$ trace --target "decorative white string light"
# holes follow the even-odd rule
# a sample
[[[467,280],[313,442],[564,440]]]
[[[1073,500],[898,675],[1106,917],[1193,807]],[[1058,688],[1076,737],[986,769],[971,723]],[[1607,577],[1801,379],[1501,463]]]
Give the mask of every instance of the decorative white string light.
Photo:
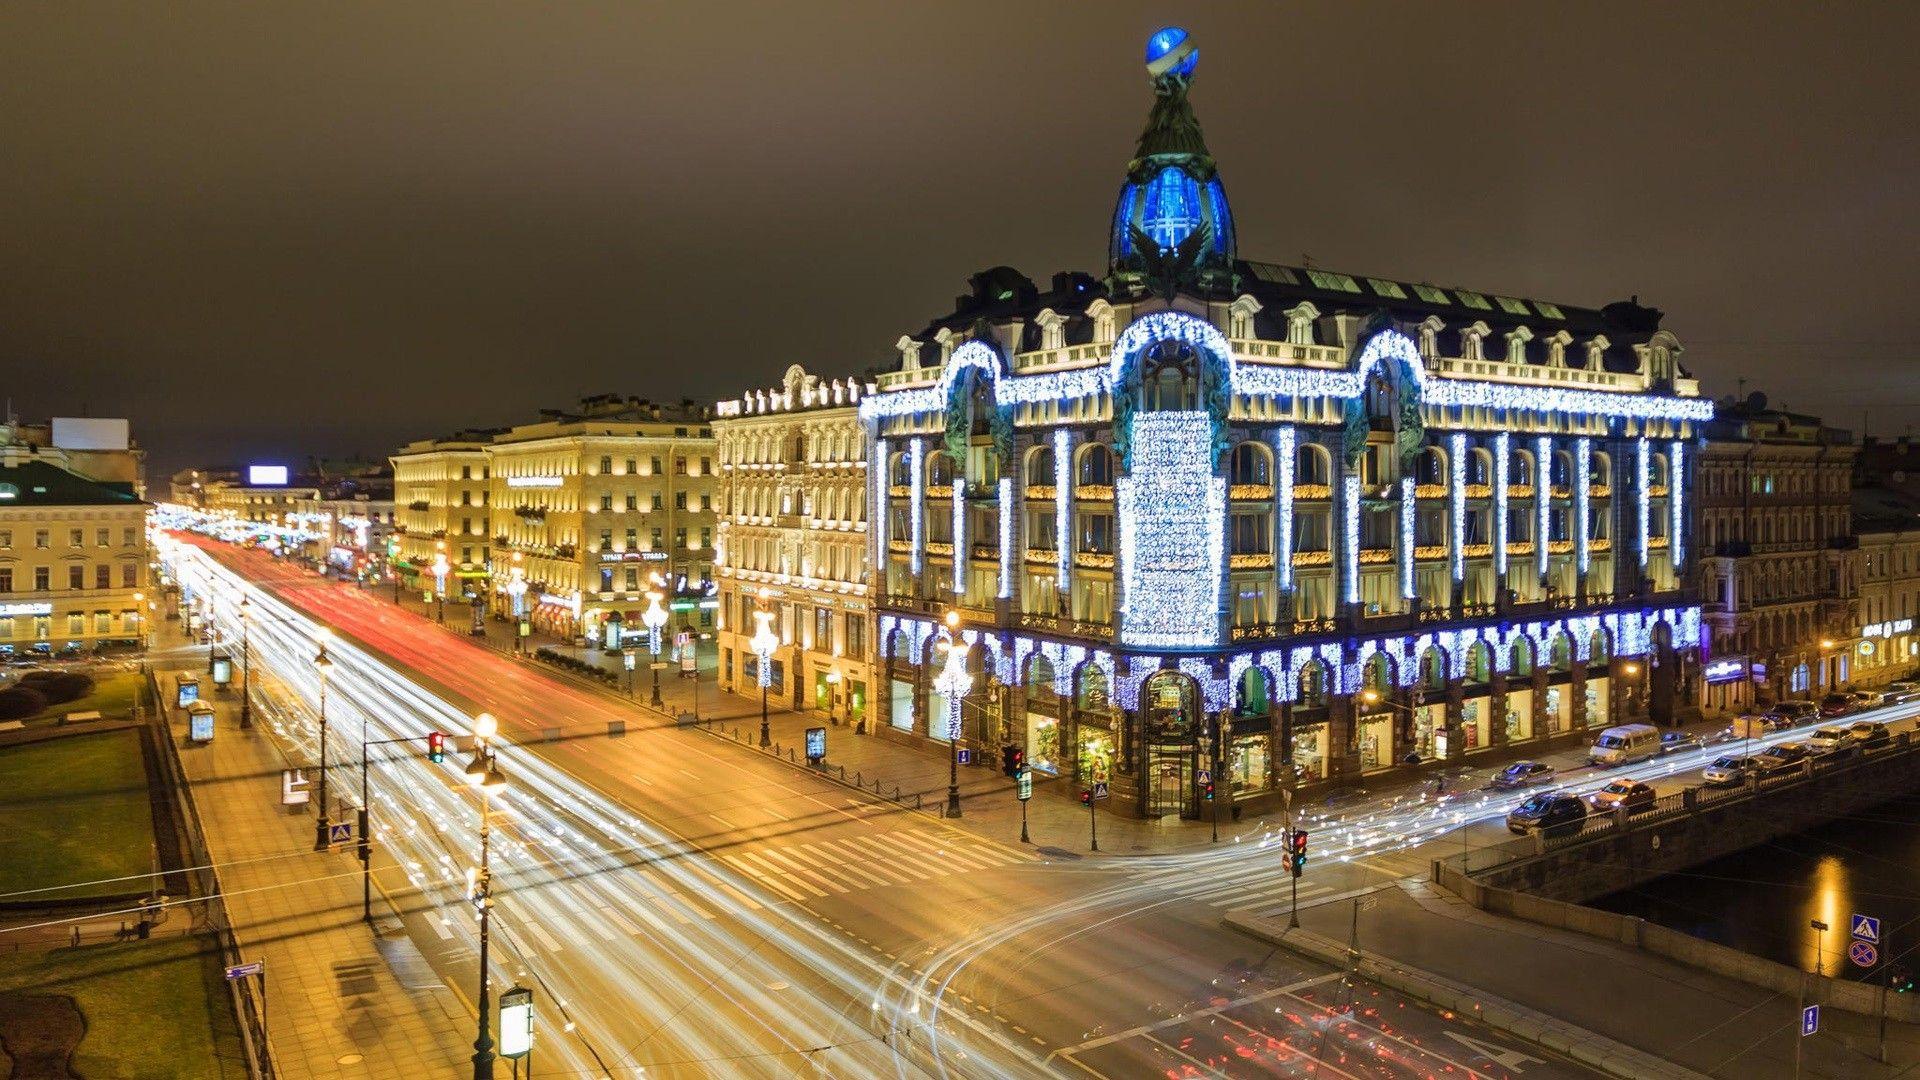
[[[971,560],[970,544],[967,531],[966,480],[957,473],[953,478],[951,497],[952,529],[952,567],[953,571],[952,588],[956,596],[964,597],[966,590],[966,579]]]
[[[1212,421],[1206,412],[1144,412],[1133,416],[1129,434],[1134,453],[1130,473],[1116,482],[1124,608],[1121,638],[1127,645],[1192,649],[1220,643],[1219,597],[1226,498],[1226,480],[1213,474]]]
[[[1575,543],[1578,571],[1583,578],[1588,572],[1590,563],[1590,503],[1591,447],[1590,439],[1581,436],[1575,443],[1574,501],[1575,505]]]
[[[914,437],[909,443],[910,558],[911,572],[917,576],[922,571],[925,546],[925,536],[923,516],[923,505],[925,489],[923,461],[924,455],[924,439]]]
[[[1649,557],[1650,517],[1650,474],[1649,441],[1644,435],[1636,439],[1636,472],[1637,530],[1638,535],[1637,554],[1639,565],[1644,569],[1647,565]]]
[[[1015,556],[1013,541],[1013,519],[1015,513],[1012,478],[1003,476],[998,482],[999,524],[999,587],[998,594],[1001,599],[1008,599],[1012,593]]]
[[[1535,532],[1535,552],[1537,573],[1544,579],[1548,571],[1551,512],[1552,444],[1549,436],[1537,436],[1535,440],[1535,474],[1534,495],[1536,511]]]
[[[1670,443],[1670,455],[1668,471],[1669,525],[1670,563],[1676,574],[1681,571],[1684,559],[1685,546],[1683,538],[1684,516],[1684,460],[1685,444],[1678,439]]]
[[[1465,434],[1456,432],[1449,435],[1450,481],[1449,501],[1450,505],[1450,555],[1452,579],[1457,583],[1464,580],[1466,529],[1466,480],[1467,438]]]
[[[1342,490],[1343,538],[1342,562],[1343,594],[1347,603],[1358,603],[1360,598],[1360,587],[1358,555],[1359,533],[1359,512],[1360,492],[1358,475],[1350,471],[1343,479]]]
[[[1293,532],[1293,490],[1295,479],[1296,431],[1290,424],[1279,428],[1273,432],[1276,468],[1274,495],[1277,518],[1275,550],[1275,562],[1280,589],[1291,589],[1293,585],[1293,573],[1291,552]]]
[[[1404,599],[1412,600],[1416,595],[1415,582],[1415,523],[1416,505],[1414,480],[1410,475],[1400,480],[1400,558],[1401,594]]]
[[[1057,428],[1053,433],[1055,496],[1055,542],[1057,587],[1063,591],[1069,588],[1072,542],[1070,500],[1074,473],[1071,452],[1071,432],[1064,428]]]
[[[1505,578],[1508,567],[1508,493],[1510,458],[1510,436],[1505,431],[1495,434],[1493,444],[1493,551],[1495,570],[1501,588],[1505,587]]]

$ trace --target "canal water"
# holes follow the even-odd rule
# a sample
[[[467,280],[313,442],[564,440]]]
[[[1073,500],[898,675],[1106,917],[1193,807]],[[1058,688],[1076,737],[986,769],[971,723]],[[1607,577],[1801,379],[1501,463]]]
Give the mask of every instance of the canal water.
[[[1851,915],[1857,913],[1879,918],[1892,956],[1910,968],[1920,968],[1920,796],[1897,796],[1869,810],[1590,902],[1593,907],[1630,915],[1768,959],[1833,976],[1858,977],[1863,972],[1847,959]],[[1830,928],[1822,934],[1810,925],[1815,919]]]

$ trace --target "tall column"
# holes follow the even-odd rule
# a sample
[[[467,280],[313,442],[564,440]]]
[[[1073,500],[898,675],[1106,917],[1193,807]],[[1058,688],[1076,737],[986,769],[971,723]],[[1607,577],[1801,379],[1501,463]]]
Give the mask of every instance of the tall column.
[[[1275,604],[1276,621],[1284,626],[1293,620],[1294,614],[1291,599],[1293,587],[1292,547],[1293,527],[1293,490],[1295,479],[1297,433],[1291,425],[1281,427],[1273,433],[1275,458],[1273,515],[1271,534],[1274,538],[1275,580],[1278,591]]]
[[[925,550],[926,541],[925,518],[925,479],[924,470],[925,440],[921,437],[913,437],[908,443],[909,487],[910,570],[913,580],[913,592],[916,597],[924,596]]]
[[[1491,483],[1492,527],[1492,553],[1496,584],[1495,593],[1496,610],[1503,612],[1508,609],[1508,543],[1509,539],[1508,500],[1510,465],[1510,435],[1503,431],[1495,434],[1492,447],[1493,465]]]
[[[1573,515],[1576,579],[1576,592],[1580,603],[1584,604],[1588,589],[1588,577],[1591,555],[1590,517],[1591,485],[1591,440],[1582,436],[1575,441],[1572,510]]]
[[[1449,490],[1448,494],[1449,520],[1448,526],[1449,606],[1455,618],[1464,602],[1464,588],[1466,528],[1466,497],[1468,438],[1464,433],[1457,432],[1449,435]]]
[[[1549,436],[1541,435],[1534,438],[1535,472],[1534,480],[1535,518],[1534,522],[1536,587],[1544,595],[1550,564],[1549,543],[1552,506],[1552,483],[1553,443]]]
[[[1071,599],[1074,540],[1074,456],[1076,439],[1073,432],[1065,428],[1056,428],[1052,434],[1055,464],[1055,527],[1057,611],[1062,618],[1072,617]]]

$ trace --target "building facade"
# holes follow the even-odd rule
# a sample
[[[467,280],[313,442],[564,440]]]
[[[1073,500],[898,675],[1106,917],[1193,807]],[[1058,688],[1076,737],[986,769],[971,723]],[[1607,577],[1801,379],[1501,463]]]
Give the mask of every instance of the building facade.
[[[1865,447],[1855,475],[1863,482],[1853,492],[1854,528],[1857,541],[1858,625],[1849,650],[1850,676],[1858,686],[1874,686],[1911,678],[1920,667],[1920,635],[1914,631],[1920,615],[1920,502],[1906,482],[1904,470],[1894,468],[1882,475],[1871,458],[1876,447]]]
[[[1701,553],[1699,568],[1703,617],[1709,633],[1711,659],[1703,674],[1702,708],[1711,715],[1746,712],[1788,698],[1815,697],[1849,681],[1852,656],[1860,640],[1850,494],[1857,448],[1847,432],[1826,426],[1817,418],[1769,408],[1763,394],[1723,403],[1706,430],[1697,471],[1696,517]]]
[[[1187,99],[1194,55],[1163,33],[1149,52],[1157,101],[1110,218],[1108,275],[1057,274],[1046,290],[1004,266],[976,275],[955,310],[899,342],[900,362],[858,406],[869,435],[878,723],[906,735],[987,750],[1018,744],[1035,770],[1107,797],[1110,809],[1149,816],[1202,814],[1210,780],[1223,799],[1265,806],[1284,788],[1338,782],[1511,745],[1571,741],[1631,716],[1671,722],[1698,686],[1700,609],[1681,588],[1692,554],[1688,488],[1699,424],[1712,416],[1658,312],[1627,301],[1596,309],[1240,259],[1223,186]]]
[[[854,379],[825,381],[795,365],[787,371],[780,386],[717,405],[714,426],[719,466],[719,538],[715,555],[719,604],[718,669],[721,688],[745,694],[758,693],[761,659],[751,644],[758,626],[754,611],[767,611],[778,645],[766,657],[769,694],[790,705],[866,731],[875,687],[870,664],[871,618],[867,532],[867,446],[856,405],[869,388]]]
[[[672,406],[612,395],[586,398],[575,412],[554,412],[538,423],[516,426],[494,437],[484,448],[491,477],[493,602],[496,612],[517,614],[544,631],[590,643],[617,646],[624,636],[645,635],[640,618],[657,578],[674,584],[712,582],[716,520],[715,440],[708,409],[688,401]],[[710,608],[691,621],[711,630]]]
[[[487,596],[492,516],[490,504],[491,483],[486,449],[497,430],[467,430],[445,437],[412,442],[389,456],[393,474],[394,523],[391,568],[399,587],[427,596],[443,593],[457,599]]]
[[[140,648],[146,641],[151,610],[145,591],[149,558],[146,528],[148,505],[135,494],[132,483],[97,481],[62,467],[36,447],[0,443],[0,657],[81,655],[115,647]]]

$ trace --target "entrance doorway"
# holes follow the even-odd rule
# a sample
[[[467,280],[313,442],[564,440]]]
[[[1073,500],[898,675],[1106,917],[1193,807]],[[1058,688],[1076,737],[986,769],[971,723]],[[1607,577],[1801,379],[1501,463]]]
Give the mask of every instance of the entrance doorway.
[[[1148,763],[1149,773],[1147,791],[1147,817],[1154,818],[1178,813],[1183,818],[1190,817],[1191,801],[1188,797],[1191,786],[1191,746],[1155,746],[1149,748]]]

